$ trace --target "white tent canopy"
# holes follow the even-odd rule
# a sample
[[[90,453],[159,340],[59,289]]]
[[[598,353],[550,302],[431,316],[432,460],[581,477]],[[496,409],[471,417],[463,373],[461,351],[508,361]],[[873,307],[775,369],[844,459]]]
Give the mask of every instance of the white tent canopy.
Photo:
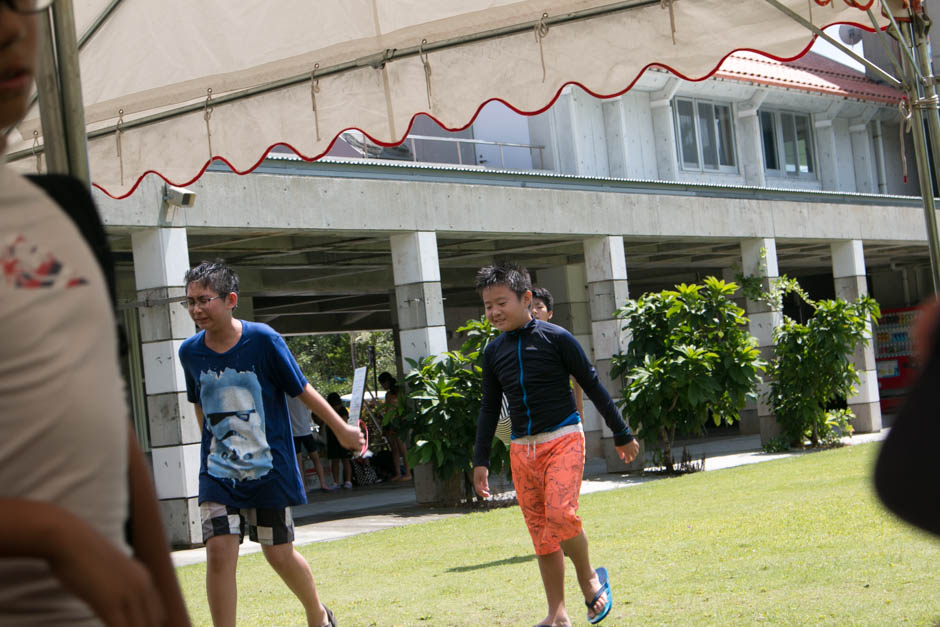
[[[320,157],[343,130],[357,128],[381,144],[402,142],[415,115],[423,111],[451,130],[468,126],[484,103],[497,98],[524,114],[545,110],[566,84],[576,83],[597,96],[612,96],[626,91],[649,65],[658,64],[685,78],[704,78],[713,72],[725,56],[736,50],[754,50],[782,59],[796,58],[809,48],[813,34],[765,0],[636,0],[616,3],[600,0],[282,0],[273,3],[221,0],[74,0],[76,28],[79,37],[106,15],[80,52],[81,77],[92,181],[116,198],[129,194],[146,173],[154,171],[175,185],[185,185],[201,175],[212,158],[222,158],[240,173],[252,170],[275,143],[287,144],[306,159]],[[845,22],[872,29],[866,8],[882,27],[886,22],[875,0],[778,0],[782,4],[821,27]],[[33,147],[43,141],[37,109],[12,131],[8,142],[22,169],[34,169]]]

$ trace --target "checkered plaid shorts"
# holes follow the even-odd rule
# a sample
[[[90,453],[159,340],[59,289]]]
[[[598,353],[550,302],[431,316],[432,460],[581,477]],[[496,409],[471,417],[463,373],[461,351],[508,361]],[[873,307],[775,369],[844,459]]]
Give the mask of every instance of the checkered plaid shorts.
[[[213,502],[202,502],[200,508],[204,543],[214,536],[227,535],[238,535],[240,544],[244,538],[246,526],[248,531],[249,539],[264,545],[278,545],[294,542],[294,526],[290,507],[279,509],[247,508],[238,508]]]

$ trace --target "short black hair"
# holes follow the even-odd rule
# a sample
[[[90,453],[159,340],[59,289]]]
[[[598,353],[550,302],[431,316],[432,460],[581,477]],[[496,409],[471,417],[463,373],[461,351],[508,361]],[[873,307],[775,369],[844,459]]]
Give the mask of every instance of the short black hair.
[[[327,395],[326,400],[331,407],[335,407],[342,404],[341,396],[336,392],[332,392]]]
[[[239,279],[233,268],[220,259],[210,261],[204,261],[186,272],[184,278],[184,284],[186,288],[192,283],[197,283],[216,292],[220,296],[225,296],[230,293],[239,294]]]
[[[384,371],[378,375],[378,382],[383,383],[389,381],[393,386],[396,382],[395,377],[388,372]]]
[[[535,287],[532,289],[533,299],[540,299],[545,305],[548,312],[553,312],[553,295],[545,288],[539,287]]]
[[[476,291],[481,294],[483,289],[501,285],[505,285],[520,298],[528,291],[532,289],[530,274],[525,268],[514,263],[504,263],[498,265],[486,266],[480,269],[476,276]]]

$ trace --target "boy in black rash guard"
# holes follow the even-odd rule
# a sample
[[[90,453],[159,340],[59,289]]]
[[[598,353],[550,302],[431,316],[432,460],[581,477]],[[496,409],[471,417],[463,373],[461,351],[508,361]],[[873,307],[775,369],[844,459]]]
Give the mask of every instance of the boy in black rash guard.
[[[481,497],[488,497],[488,469],[491,445],[499,416],[502,394],[509,399],[512,428],[511,465],[518,500],[535,547],[548,604],[548,615],[539,625],[571,626],[564,602],[564,555],[572,559],[588,611],[588,622],[598,623],[610,612],[612,597],[605,568],[591,568],[587,540],[576,512],[584,464],[584,437],[580,419],[568,382],[570,375],[576,379],[612,430],[618,454],[627,464],[635,458],[640,448],[577,341],[564,328],[532,318],[530,308],[532,300],[531,281],[525,269],[512,264],[484,267],[478,272],[476,286],[482,297],[488,321],[503,333],[485,348],[483,360],[483,393],[474,453],[474,488]]]

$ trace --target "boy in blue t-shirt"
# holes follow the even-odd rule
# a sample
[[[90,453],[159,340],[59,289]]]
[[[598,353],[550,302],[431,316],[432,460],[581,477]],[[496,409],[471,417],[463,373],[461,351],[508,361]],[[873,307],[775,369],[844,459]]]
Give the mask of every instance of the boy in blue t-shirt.
[[[302,603],[310,626],[336,625],[332,612],[320,603],[308,563],[293,547],[294,529],[290,506],[307,502],[296,464],[290,420],[285,395],[299,398],[332,429],[343,446],[359,451],[365,443],[361,431],[342,420],[304,377],[281,336],[267,325],[239,320],[232,315],[238,300],[238,277],[230,267],[220,262],[205,262],[185,273],[186,307],[200,331],[182,344],[179,353],[184,370],[188,399],[194,403],[202,426],[201,462],[199,478],[199,502],[207,560],[207,595],[214,625],[235,625],[237,592],[235,575],[239,546],[247,527],[250,539],[260,543],[266,559]]]

